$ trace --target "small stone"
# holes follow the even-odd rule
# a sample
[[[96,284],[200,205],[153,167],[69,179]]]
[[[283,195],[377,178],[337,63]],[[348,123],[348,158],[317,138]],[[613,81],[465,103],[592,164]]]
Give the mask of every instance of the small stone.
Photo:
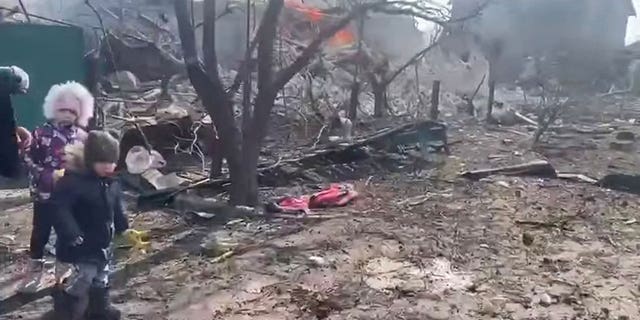
[[[507,182],[503,181],[498,181],[497,180],[496,185],[506,188],[509,188],[510,186]]]
[[[479,313],[482,315],[494,317],[498,314],[498,311],[496,307],[493,302],[488,300],[481,301]]]
[[[307,259],[312,263],[310,264],[312,264],[316,266],[323,266],[327,265],[327,263],[325,259],[321,257],[317,256],[312,256]]]
[[[506,145],[510,145],[514,143],[514,140],[510,139],[504,139],[503,138],[502,143]]]
[[[540,296],[540,302],[539,300],[540,305],[545,306],[543,307],[548,307],[552,304],[552,300],[551,296],[545,293]]]
[[[534,239],[533,235],[530,234],[526,232],[525,231],[522,235],[522,241],[525,246],[531,246],[533,243]]]
[[[114,87],[118,87],[122,90],[129,91],[135,90],[139,88],[139,81],[137,77],[133,73],[129,71],[118,71],[108,76],[110,82]]]

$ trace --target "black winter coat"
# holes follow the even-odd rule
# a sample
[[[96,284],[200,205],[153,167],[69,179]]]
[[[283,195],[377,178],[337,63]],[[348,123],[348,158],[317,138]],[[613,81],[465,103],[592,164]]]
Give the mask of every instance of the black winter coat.
[[[56,248],[56,256],[58,260],[68,263],[106,263],[109,258],[109,249],[116,234],[120,234],[128,228],[128,222],[124,212],[121,186],[118,180],[110,178],[101,178],[92,173],[68,171],[58,182],[50,199],[55,216],[54,226],[58,237]],[[75,246],[71,245],[79,237],[83,238],[82,244]]]
[[[9,178],[15,178],[20,175],[21,167],[16,132],[16,123],[14,114],[14,110],[11,104],[11,97],[5,93],[3,94],[0,87],[0,175]]]
[[[21,79],[10,72],[5,67],[0,70],[0,175],[9,178],[16,178],[20,176],[21,172],[21,162],[18,151],[18,146],[16,132],[16,122],[13,108],[11,102],[11,95],[18,91],[19,84]]]

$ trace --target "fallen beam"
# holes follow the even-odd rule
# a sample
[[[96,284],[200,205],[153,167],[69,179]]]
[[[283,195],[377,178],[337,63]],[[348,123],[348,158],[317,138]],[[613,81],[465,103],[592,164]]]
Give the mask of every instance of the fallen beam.
[[[557,171],[546,161],[540,160],[530,162],[518,165],[501,167],[497,168],[476,170],[464,172],[459,176],[473,180],[478,180],[489,176],[501,174],[505,175],[524,176],[533,176],[553,178],[557,177]]]

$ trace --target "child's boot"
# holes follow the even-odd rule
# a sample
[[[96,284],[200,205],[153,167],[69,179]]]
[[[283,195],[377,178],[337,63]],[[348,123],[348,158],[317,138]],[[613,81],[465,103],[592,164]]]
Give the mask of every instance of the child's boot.
[[[56,260],[55,267],[55,278],[56,284],[60,284],[64,283],[67,278],[72,274],[72,267],[68,264],[57,261]]]
[[[111,305],[109,297],[109,288],[91,287],[89,294],[89,302],[86,319],[89,320],[121,320],[121,312],[117,309]]]
[[[44,260],[40,259],[32,259],[29,263],[26,274],[25,273],[25,278],[20,285],[18,289],[18,292],[28,294],[37,292],[41,285],[42,278],[44,273]]]
[[[54,313],[56,320],[82,320],[87,306],[87,302],[86,299],[81,299],[73,296],[69,294],[64,290],[62,286],[56,286],[53,291]]]

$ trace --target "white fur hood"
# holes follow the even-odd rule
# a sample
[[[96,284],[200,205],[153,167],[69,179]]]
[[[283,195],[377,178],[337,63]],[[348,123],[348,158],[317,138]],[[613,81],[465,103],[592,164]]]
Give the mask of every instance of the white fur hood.
[[[76,97],[80,103],[80,110],[78,110],[78,116],[77,125],[84,127],[88,126],[89,119],[93,118],[94,106],[94,98],[90,92],[81,84],[70,80],[69,82],[53,85],[46,96],[43,105],[44,116],[49,120],[53,120],[55,112],[55,102],[62,94],[70,94]]]

